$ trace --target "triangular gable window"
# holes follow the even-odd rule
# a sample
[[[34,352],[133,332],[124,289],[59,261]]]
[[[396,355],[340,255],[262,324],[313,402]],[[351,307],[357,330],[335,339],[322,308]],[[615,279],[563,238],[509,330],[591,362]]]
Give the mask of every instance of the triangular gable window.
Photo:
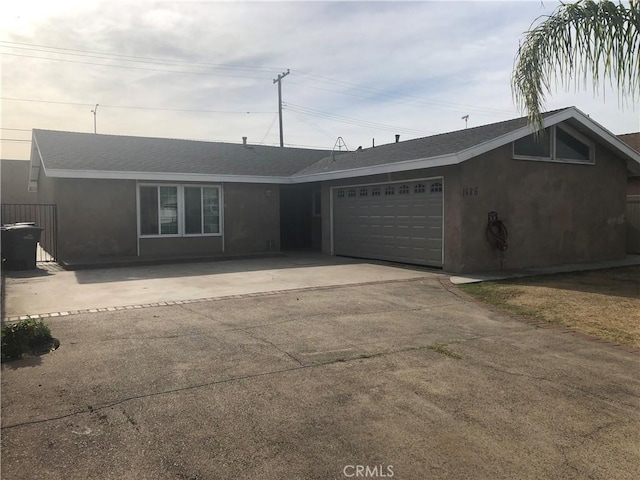
[[[544,132],[537,135],[532,134],[517,140],[513,142],[513,159],[527,160],[550,161],[568,163],[580,163],[593,164],[595,148],[594,143],[570,127],[564,125],[548,127]]]

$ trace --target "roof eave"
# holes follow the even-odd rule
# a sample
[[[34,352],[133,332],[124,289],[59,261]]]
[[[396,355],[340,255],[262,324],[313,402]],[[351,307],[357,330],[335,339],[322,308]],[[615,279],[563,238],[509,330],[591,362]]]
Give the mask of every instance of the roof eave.
[[[300,175],[292,175],[292,183],[303,183],[320,181],[335,180],[347,178],[360,177],[372,175],[407,171],[459,164],[461,160],[457,154],[415,159],[389,164],[385,164],[327,172],[322,172]]]
[[[256,183],[283,184],[292,183],[290,176],[273,176],[210,174],[188,173],[154,172],[118,171],[78,170],[55,169],[47,169],[46,176],[60,178],[91,179],[125,180],[148,181],[189,182],[211,182]]]
[[[32,133],[32,145],[30,159],[30,164],[27,188],[29,192],[38,192],[38,185],[40,168],[44,168],[45,176],[47,172],[42,158],[42,154],[38,145],[37,139],[34,130]]]

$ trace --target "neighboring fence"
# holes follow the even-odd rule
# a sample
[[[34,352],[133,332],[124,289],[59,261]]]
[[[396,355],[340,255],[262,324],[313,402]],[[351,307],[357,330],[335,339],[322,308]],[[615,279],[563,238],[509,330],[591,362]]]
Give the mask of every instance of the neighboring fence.
[[[627,226],[627,253],[640,254],[640,195],[629,195],[627,198],[626,218]]]
[[[39,262],[55,262],[57,258],[57,212],[56,205],[52,204],[2,204],[0,213],[1,223],[6,224],[24,222],[33,222],[43,229],[37,254],[36,260]]]

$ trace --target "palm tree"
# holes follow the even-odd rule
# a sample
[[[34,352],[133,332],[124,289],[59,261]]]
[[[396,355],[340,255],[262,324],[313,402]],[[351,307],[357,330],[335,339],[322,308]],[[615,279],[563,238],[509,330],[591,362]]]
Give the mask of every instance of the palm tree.
[[[549,16],[539,17],[525,34],[525,38],[518,51],[512,76],[512,89],[515,101],[519,108],[526,110],[532,129],[537,132],[544,126],[541,113],[544,108],[546,92],[550,92],[553,79],[556,86],[560,83],[568,87],[573,83],[577,91],[581,86],[586,89],[590,78],[595,93],[608,80],[617,84],[619,95],[623,97],[629,95],[635,101],[640,93],[640,9],[638,0],[630,0],[628,6],[610,1],[581,0],[574,3],[561,5]]]

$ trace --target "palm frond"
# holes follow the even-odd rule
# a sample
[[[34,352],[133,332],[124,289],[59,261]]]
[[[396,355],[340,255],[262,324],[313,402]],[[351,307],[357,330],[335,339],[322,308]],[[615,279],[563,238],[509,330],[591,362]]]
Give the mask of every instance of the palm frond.
[[[551,15],[538,18],[527,32],[516,56],[511,82],[514,99],[520,109],[526,111],[532,130],[537,132],[543,128],[542,112],[545,108],[546,93],[551,93],[551,83],[562,84],[568,88],[573,84],[574,89],[586,89],[590,79],[595,93],[609,81],[611,85],[616,87],[620,96],[624,97],[628,95],[635,100],[640,96],[640,0],[630,0],[628,6],[610,1],[581,0],[575,3],[563,4]]]

